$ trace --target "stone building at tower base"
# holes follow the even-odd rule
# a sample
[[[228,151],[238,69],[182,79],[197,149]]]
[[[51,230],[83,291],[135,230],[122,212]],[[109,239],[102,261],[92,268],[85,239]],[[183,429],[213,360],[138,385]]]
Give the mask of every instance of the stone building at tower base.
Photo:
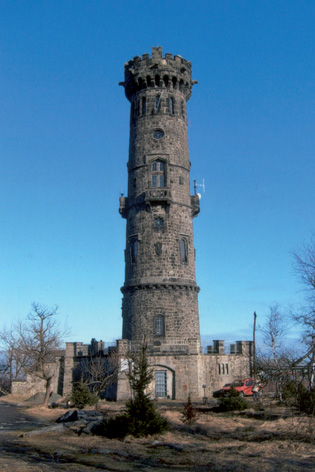
[[[225,352],[224,341],[214,340],[212,346],[207,346],[207,353],[201,354],[153,354],[148,351],[148,359],[150,367],[155,373],[153,381],[149,389],[152,398],[182,401],[186,401],[189,393],[193,401],[202,401],[204,397],[211,398],[214,391],[222,387],[225,383],[229,383],[236,379],[243,379],[251,375],[252,365],[252,341],[238,341],[230,346],[229,353]],[[127,376],[130,368],[130,358],[129,353],[134,350],[134,346],[129,340],[119,340],[114,344],[105,346],[104,342],[93,339],[89,345],[81,342],[67,342],[65,351],[57,356],[54,368],[56,373],[52,384],[53,392],[65,397],[70,398],[75,383],[84,372],[88,363],[95,361],[106,363],[113,352],[118,373],[117,382],[108,385],[101,394],[103,398],[110,400],[126,401],[132,396]],[[36,393],[45,391],[45,384],[34,377],[28,375],[25,381],[12,382],[12,394],[32,395]],[[156,379],[160,382],[157,386]]]

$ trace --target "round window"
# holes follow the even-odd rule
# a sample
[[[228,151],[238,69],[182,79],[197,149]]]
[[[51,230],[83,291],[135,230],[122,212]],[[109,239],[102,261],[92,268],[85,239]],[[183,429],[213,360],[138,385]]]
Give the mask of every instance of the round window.
[[[161,129],[155,129],[153,132],[153,138],[156,139],[161,139],[163,138],[165,134],[163,130]]]

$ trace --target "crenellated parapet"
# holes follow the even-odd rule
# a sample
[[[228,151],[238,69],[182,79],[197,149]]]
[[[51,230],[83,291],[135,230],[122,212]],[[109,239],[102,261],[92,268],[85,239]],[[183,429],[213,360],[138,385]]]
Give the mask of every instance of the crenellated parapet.
[[[146,89],[162,89],[179,90],[188,102],[191,95],[193,86],[198,81],[192,80],[191,75],[192,67],[191,62],[178,55],[173,55],[167,52],[163,58],[162,47],[152,47],[152,56],[143,53],[142,57],[136,56],[125,64],[125,81],[120,83],[125,89],[125,94],[129,101],[132,101],[135,95],[139,92]]]

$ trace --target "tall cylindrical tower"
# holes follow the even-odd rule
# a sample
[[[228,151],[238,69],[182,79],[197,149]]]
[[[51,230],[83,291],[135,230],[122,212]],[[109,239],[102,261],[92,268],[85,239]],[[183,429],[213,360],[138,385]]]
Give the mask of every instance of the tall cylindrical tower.
[[[122,288],[123,298],[123,338],[133,341],[145,339],[151,354],[200,354],[200,338],[198,304],[198,288],[195,277],[195,253],[193,237],[193,219],[199,212],[199,200],[197,195],[190,196],[190,167],[187,131],[186,102],[190,98],[194,82],[191,77],[191,63],[176,55],[168,54],[162,55],[162,48],[152,48],[152,57],[147,54],[135,57],[125,64],[125,80],[120,85],[124,86],[127,99],[131,102],[129,158],[128,165],[128,196],[120,198],[120,213],[127,221],[125,260],[125,282]]]

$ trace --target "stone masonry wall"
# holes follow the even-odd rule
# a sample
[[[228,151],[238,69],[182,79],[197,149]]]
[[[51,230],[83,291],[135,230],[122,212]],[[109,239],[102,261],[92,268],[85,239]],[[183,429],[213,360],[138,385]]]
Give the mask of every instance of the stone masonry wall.
[[[190,287],[182,288],[175,285],[167,288],[160,287],[137,290],[132,293],[127,293],[125,296],[123,309],[124,317],[130,317],[130,320],[124,319],[124,327],[130,327],[131,331],[122,333],[124,338],[141,341],[145,332],[145,340],[148,346],[149,351],[153,353],[166,353],[170,354],[183,353],[197,354],[200,352],[199,319],[196,315],[198,308],[197,291]],[[154,320],[157,315],[163,315],[165,325],[164,329],[167,335],[155,335],[154,328]]]

